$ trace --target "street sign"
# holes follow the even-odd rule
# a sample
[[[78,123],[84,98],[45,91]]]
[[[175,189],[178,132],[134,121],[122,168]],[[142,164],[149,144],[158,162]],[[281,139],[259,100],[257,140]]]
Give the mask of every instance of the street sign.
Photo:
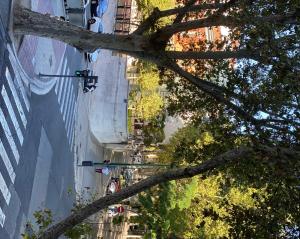
[[[91,161],[82,161],[82,166],[93,166],[93,162]]]

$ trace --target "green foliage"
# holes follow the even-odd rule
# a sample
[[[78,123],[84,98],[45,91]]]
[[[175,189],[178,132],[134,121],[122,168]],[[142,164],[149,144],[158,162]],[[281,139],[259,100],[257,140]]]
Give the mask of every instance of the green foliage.
[[[42,209],[34,212],[34,216],[36,220],[36,224],[40,225],[39,226],[39,230],[45,230],[53,221],[53,217],[52,212],[51,210],[46,208],[47,209]]]
[[[134,114],[140,118],[145,120],[149,120],[159,115],[164,105],[164,101],[162,97],[159,93],[159,76],[157,68],[152,64],[145,62],[139,61],[138,63],[140,71],[140,74],[137,82],[139,90],[130,92],[131,102],[132,100],[131,107],[135,109]]]
[[[27,222],[25,226],[25,230],[21,237],[24,239],[34,239],[38,238],[40,234],[44,232],[47,228],[51,226],[54,222],[53,218],[54,216],[51,210],[46,208],[34,212],[35,223]],[[92,231],[92,225],[85,221],[81,223],[68,230],[64,234],[64,236],[71,239],[79,239],[83,237],[81,236],[86,236],[91,235]],[[95,200],[97,195],[92,193],[85,189],[81,194],[76,194],[76,201],[72,210],[73,213],[87,204]],[[72,189],[68,187],[67,192],[70,196],[74,193]],[[35,229],[35,225],[38,227]],[[87,194],[89,195],[87,198]]]
[[[146,94],[142,96],[139,102],[137,102],[136,107],[136,112],[139,117],[143,119],[148,120],[156,116],[162,109],[163,104],[163,100],[161,96],[158,93],[154,92],[149,93],[151,94]]]
[[[84,235],[86,236],[91,234],[92,232],[92,226],[90,224],[86,223],[82,223],[77,225],[71,229],[66,231],[64,234],[67,238],[74,239],[80,239]]]
[[[146,146],[150,146],[148,145],[159,143],[163,141],[165,137],[164,131],[165,121],[165,114],[163,113],[159,113],[161,114],[156,117],[151,119],[146,126],[143,127],[144,139],[144,143]]]
[[[251,122],[219,102],[184,79],[169,71],[163,71],[163,81],[170,93],[168,97],[168,112],[172,115],[179,114],[183,117],[187,116],[197,124],[209,120],[213,121],[226,118],[234,125],[236,130],[243,130],[242,134],[246,134],[260,141],[267,141],[271,144],[288,146],[299,144],[299,124],[300,120],[299,107],[299,65],[300,57],[299,44],[300,40],[299,17],[295,17],[292,24],[281,21],[269,21],[257,20],[261,17],[276,15],[285,16],[299,8],[299,1],[290,0],[284,1],[272,0],[259,0],[252,4],[247,1],[239,1],[225,14],[235,19],[238,25],[230,30],[229,36],[224,39],[216,39],[212,42],[198,41],[191,42],[184,50],[189,51],[226,50],[230,51],[243,50],[248,50],[256,56],[255,60],[250,57],[236,60],[200,60],[190,59],[180,61],[180,66],[205,81],[216,83],[221,89],[225,98],[236,105],[252,118]],[[205,15],[210,16],[213,12],[206,12]]]
[[[237,163],[189,180],[173,181],[167,184],[161,185],[157,188],[150,190],[143,196],[144,200],[140,200],[142,207],[139,222],[156,231],[161,232],[164,238],[176,235],[185,238],[268,238],[271,234],[275,238],[285,238],[291,233],[292,229],[297,231],[300,220],[300,192],[298,188],[300,184],[299,178],[294,176],[300,171],[300,165],[298,161],[282,161],[276,158],[271,158],[266,155],[254,154],[243,158]],[[251,143],[251,138],[239,134],[229,122],[224,121],[223,124],[204,123],[198,126],[188,125],[175,133],[160,155],[160,160],[177,165],[188,165],[201,163],[231,148]]]
[[[119,215],[121,216],[114,217],[112,222],[113,222],[114,225],[118,225],[125,221],[125,217],[123,215]]]
[[[140,86],[142,91],[155,91],[159,86],[159,75],[157,71],[147,71],[145,72],[141,72],[139,78],[138,77],[138,82]]]
[[[161,10],[165,10],[170,9],[175,7],[175,0],[137,0],[137,3],[139,11],[141,11],[144,17],[149,16],[152,11],[153,11],[154,7],[158,7]]]

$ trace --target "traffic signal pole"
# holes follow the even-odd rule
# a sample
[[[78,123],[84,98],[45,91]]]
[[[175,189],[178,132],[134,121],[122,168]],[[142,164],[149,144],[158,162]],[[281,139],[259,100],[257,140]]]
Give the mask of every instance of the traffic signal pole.
[[[170,167],[170,164],[160,164],[142,163],[138,164],[134,163],[112,163],[96,162],[88,161],[84,161],[83,160],[82,165],[77,165],[82,167],[87,166],[91,167],[94,166],[102,166],[111,167],[109,166],[116,167],[126,167],[143,168],[153,168],[158,167],[163,168]]]
[[[55,75],[45,74],[39,73],[39,77],[53,77],[62,78],[64,77],[77,78],[93,79],[98,80],[98,76],[91,76],[75,75]]]
[[[53,75],[43,74],[39,73],[39,76],[42,77],[55,77],[59,78],[66,77],[78,78],[82,78],[84,76],[70,75]]]

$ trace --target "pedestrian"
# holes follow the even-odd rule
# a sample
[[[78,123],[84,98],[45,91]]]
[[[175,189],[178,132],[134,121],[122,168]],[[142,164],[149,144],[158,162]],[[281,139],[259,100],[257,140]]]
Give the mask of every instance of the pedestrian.
[[[95,172],[98,173],[106,175],[109,175],[110,171],[107,167],[102,167],[104,168],[99,168],[95,169]]]

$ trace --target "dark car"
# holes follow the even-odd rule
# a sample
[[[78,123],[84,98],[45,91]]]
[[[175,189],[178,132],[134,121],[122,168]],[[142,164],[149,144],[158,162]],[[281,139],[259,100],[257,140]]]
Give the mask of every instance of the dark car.
[[[99,0],[91,0],[91,9],[90,7],[91,13],[91,17],[97,16],[97,9],[99,2]]]

